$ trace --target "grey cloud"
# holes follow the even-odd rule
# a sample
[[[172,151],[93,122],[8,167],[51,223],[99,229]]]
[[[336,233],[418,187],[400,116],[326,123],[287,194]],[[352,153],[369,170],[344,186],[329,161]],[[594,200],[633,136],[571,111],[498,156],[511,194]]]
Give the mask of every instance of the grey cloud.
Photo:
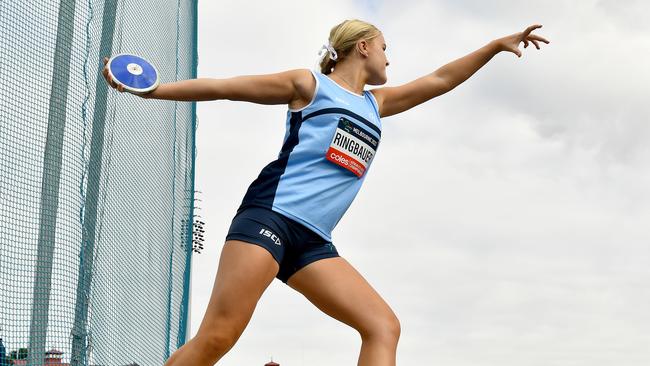
[[[520,60],[510,53],[498,55],[467,82],[459,87],[461,93],[467,93],[486,107],[509,115],[516,114],[534,116],[529,121],[540,136],[551,139],[560,139],[570,148],[597,149],[602,160],[626,161],[648,158],[648,149],[644,143],[650,136],[646,121],[649,111],[644,99],[649,93],[650,75],[647,70],[650,41],[633,29],[618,27],[618,22],[634,23],[634,14],[648,12],[650,5],[639,2],[623,6],[614,15],[602,9],[612,4],[581,2],[556,2],[552,7],[545,2],[467,2],[425,3],[413,1],[390,8],[390,14],[398,13],[385,33],[390,45],[391,33],[406,38],[392,44],[393,56],[389,74],[397,84],[425,74],[451,60],[466,54],[495,38],[513,33],[532,23],[525,18],[533,18],[546,26],[535,32],[551,40],[551,45],[541,44],[542,50],[538,52],[532,44],[528,49],[522,48],[524,55]],[[503,25],[498,22],[509,24],[509,32],[485,31]],[[441,49],[452,55],[451,59],[441,56]],[[399,67],[414,61],[417,66],[408,68]],[[457,98],[456,110],[466,109]]]

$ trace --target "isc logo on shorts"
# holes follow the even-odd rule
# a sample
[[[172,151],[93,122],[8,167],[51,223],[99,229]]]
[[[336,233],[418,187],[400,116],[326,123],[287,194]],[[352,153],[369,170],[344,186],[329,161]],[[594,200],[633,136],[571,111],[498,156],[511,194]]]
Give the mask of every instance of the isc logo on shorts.
[[[280,240],[274,233],[269,230],[262,228],[259,233],[260,234],[265,236],[269,238],[277,245],[281,245],[281,241]]]

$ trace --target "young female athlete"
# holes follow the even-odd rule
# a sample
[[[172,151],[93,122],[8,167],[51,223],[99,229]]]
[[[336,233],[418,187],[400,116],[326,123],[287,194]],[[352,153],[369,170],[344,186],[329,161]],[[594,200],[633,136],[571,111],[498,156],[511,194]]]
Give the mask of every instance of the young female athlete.
[[[400,323],[390,307],[362,276],[344,259],[338,255],[329,235],[358,192],[376,152],[381,136],[380,118],[402,112],[451,90],[466,80],[500,51],[509,51],[521,58],[520,41],[527,47],[530,41],[539,49],[539,42],[550,43],[545,38],[530,33],[542,25],[533,25],[518,33],[494,40],[476,51],[443,66],[432,73],[400,86],[364,90],[365,85],[381,85],[387,82],[386,68],[389,64],[385,54],[386,44],[382,33],[373,25],[357,20],[347,20],[331,29],[328,45],[323,46],[319,72],[301,69],[267,75],[245,76],[217,80],[204,78],[166,83],[142,97],[183,101],[202,101],[224,99],[269,104],[288,104],[285,140],[277,159],[265,167],[249,188],[233,220],[224,244],[210,301],[197,334],[168,359],[164,366],[206,366],[214,364],[233,347],[247,325],[259,299],[272,280],[276,277],[298,291],[325,313],[357,330],[362,340],[358,366],[395,366]],[[110,78],[105,68],[104,75],[111,86],[123,92]]]

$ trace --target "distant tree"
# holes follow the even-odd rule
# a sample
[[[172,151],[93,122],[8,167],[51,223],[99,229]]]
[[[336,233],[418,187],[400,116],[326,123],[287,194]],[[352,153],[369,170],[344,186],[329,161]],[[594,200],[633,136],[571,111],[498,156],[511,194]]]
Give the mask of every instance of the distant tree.
[[[17,351],[15,350],[10,352],[10,360],[12,361],[17,359]]]
[[[27,359],[28,355],[28,348],[20,348],[18,352],[18,359]]]

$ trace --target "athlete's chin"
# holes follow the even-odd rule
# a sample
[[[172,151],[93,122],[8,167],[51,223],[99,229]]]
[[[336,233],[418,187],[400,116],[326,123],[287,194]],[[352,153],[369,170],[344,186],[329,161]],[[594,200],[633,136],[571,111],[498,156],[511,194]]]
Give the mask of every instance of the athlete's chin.
[[[379,76],[368,81],[368,84],[371,85],[382,85],[386,83],[387,82],[387,78],[386,75],[381,75],[383,76]]]

